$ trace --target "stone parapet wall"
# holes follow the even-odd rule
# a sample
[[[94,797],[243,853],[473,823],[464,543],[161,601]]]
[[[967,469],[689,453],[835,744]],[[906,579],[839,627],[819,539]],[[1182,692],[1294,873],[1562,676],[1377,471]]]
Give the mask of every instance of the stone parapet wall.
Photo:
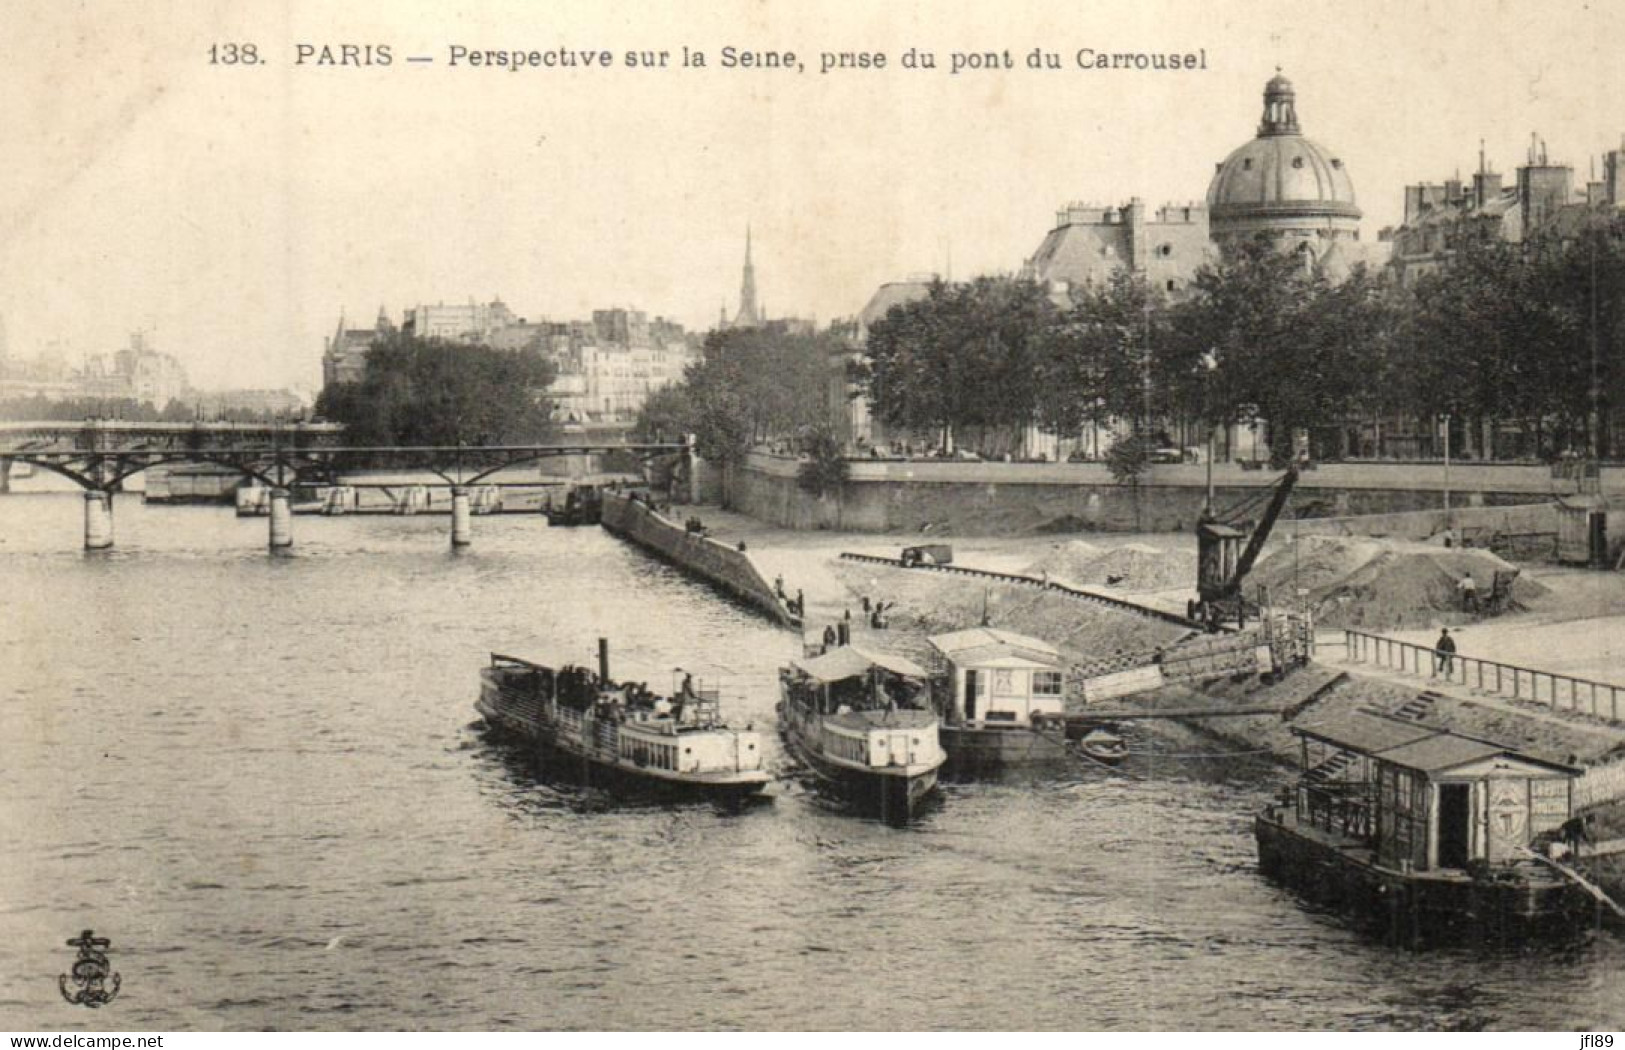
[[[852,460],[849,478],[839,493],[817,498],[796,486],[796,460],[755,453],[729,477],[730,506],[755,518],[786,528],[921,534],[1002,535],[1053,532],[1185,531],[1193,527],[1206,501],[1205,468],[1186,464],[1156,465],[1139,485],[1116,484],[1102,464]],[[1292,496],[1288,512],[1315,520],[1434,512],[1441,523],[1446,491],[1429,472],[1434,465],[1335,464],[1304,472]],[[1449,500],[1466,522],[1477,510],[1550,503],[1555,490],[1545,467],[1485,467],[1468,477],[1453,467]],[[1221,512],[1275,481],[1278,474],[1226,465],[1215,473],[1215,502]],[[1418,532],[1432,519],[1421,517],[1382,525],[1400,536]],[[1524,530],[1520,524],[1503,532],[1555,531],[1555,524]],[[1467,488],[1472,479],[1498,487]],[[1530,511],[1535,521],[1551,511]]]
[[[1451,525],[1467,538],[1473,539],[1475,532],[1520,536],[1542,534],[1556,535],[1557,529],[1557,504],[1551,501],[1511,506],[1490,506],[1455,508],[1448,512],[1442,509],[1301,520],[1296,526],[1301,535],[1341,535],[1414,540],[1427,539]]]
[[[600,520],[605,529],[656,554],[686,572],[705,580],[725,592],[765,613],[784,626],[799,627],[801,622],[784,607],[747,553],[725,544],[694,534],[652,510],[647,504],[614,494],[604,494]]]

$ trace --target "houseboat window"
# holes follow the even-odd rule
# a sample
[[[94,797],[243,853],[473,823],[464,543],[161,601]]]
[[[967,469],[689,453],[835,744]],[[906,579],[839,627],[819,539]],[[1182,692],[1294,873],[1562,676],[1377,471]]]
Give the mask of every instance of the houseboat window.
[[[1053,671],[1034,672],[1032,692],[1035,695],[1058,696],[1062,694],[1062,673]]]
[[[988,711],[985,717],[986,721],[992,722],[996,721],[1007,722],[1012,722],[1016,720],[1016,716],[1015,712],[1007,711]]]

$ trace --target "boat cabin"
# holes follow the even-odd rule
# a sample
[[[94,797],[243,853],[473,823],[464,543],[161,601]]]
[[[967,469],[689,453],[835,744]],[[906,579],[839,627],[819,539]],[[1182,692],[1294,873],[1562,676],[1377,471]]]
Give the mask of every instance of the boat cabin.
[[[994,628],[978,627],[930,637],[929,642],[949,668],[942,708],[952,721],[968,725],[1011,723],[1029,726],[1035,714],[1063,714],[1064,663],[1057,649],[1045,641]]]
[[[1555,832],[1573,813],[1573,783],[1581,770],[1527,755],[1505,746],[1372,711],[1356,711],[1301,721],[1291,729],[1300,738],[1302,768],[1295,801],[1299,829],[1317,828],[1332,835],[1358,840],[1374,852],[1376,864],[1403,871],[1447,871],[1518,860],[1542,833]]]
[[[797,660],[780,672],[786,703],[784,714],[792,732],[800,735],[823,760],[846,769],[934,770],[944,759],[938,735],[938,719],[931,709],[927,671],[904,657],[886,653],[872,653],[855,646],[842,646],[816,657]]]
[[[894,654],[870,652],[856,645],[835,647],[823,655],[793,661],[786,673],[795,696],[821,715],[833,715],[843,711],[927,708],[926,689],[927,671],[908,659]]]

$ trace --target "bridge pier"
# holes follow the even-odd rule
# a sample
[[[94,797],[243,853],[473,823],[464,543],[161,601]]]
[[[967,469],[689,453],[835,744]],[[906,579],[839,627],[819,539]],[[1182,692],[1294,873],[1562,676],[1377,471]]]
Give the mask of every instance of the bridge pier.
[[[470,498],[468,490],[465,486],[458,485],[451,488],[451,546],[455,548],[467,546],[471,543],[471,523]]]
[[[86,490],[84,494],[84,549],[88,551],[106,550],[114,546],[114,538],[112,511],[112,494],[101,490]]]
[[[285,488],[278,486],[270,489],[269,536],[269,547],[272,552],[289,549],[293,545],[292,530],[292,517],[289,491]]]

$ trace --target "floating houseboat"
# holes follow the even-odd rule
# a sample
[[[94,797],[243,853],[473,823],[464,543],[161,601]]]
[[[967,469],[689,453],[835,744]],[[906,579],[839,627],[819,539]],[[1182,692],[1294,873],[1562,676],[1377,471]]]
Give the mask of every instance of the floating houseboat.
[[[1350,908],[1408,940],[1460,935],[1506,937],[1564,924],[1590,910],[1585,889],[1539,853],[1573,813],[1573,783],[1581,770],[1517,752],[1505,746],[1373,711],[1355,711],[1301,721],[1292,728],[1301,743],[1301,772],[1291,799],[1268,807],[1254,822],[1262,872],[1300,891]]]
[[[1045,641],[994,628],[978,627],[929,637],[929,642],[947,669],[936,681],[937,708],[943,717],[942,740],[952,772],[994,771],[1004,767],[1062,761],[1067,758],[1066,740],[1059,727],[1047,733],[1038,728],[1046,717],[1063,715],[1064,664],[1057,649]]]
[[[888,822],[906,822],[935,785],[946,758],[939,739],[939,720],[930,705],[928,673],[913,662],[897,655],[869,652],[854,646],[838,646],[823,654],[796,661],[780,672],[779,724],[789,750],[824,783]]]
[[[1068,724],[1064,711],[1065,663],[1056,647],[1038,639],[991,627],[978,627],[930,637],[929,642],[946,670],[933,680],[936,706],[943,720],[941,734],[950,772],[975,774],[1007,768],[1061,762],[1079,753],[1098,762],[1115,765],[1128,755],[1126,743],[1110,724]]]
[[[720,717],[718,692],[688,678],[669,697],[657,696],[638,683],[617,684],[609,678],[607,644],[600,641],[599,671],[573,665],[555,669],[519,658],[492,653],[490,665],[481,670],[481,693],[475,707],[491,725],[533,743],[541,756],[563,760],[567,769],[605,778],[607,783],[663,794],[699,796],[736,801],[761,790],[771,779],[763,767],[762,743],[758,731],[731,729]]]

